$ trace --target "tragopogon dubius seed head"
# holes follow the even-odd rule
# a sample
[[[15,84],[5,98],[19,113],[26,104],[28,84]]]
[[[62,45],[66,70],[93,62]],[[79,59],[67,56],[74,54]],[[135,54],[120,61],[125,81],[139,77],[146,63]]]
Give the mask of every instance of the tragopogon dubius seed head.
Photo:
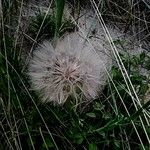
[[[42,98],[42,102],[51,102],[51,101],[55,104],[62,104],[66,101],[69,96],[73,96],[78,102],[81,98],[81,97],[87,100],[94,99],[98,96],[99,88],[103,81],[101,81],[102,74],[104,73],[104,67],[101,60],[99,56],[93,49],[91,45],[86,41],[77,33],[73,33],[66,36],[59,40],[55,49],[53,47],[50,42],[47,41],[42,44],[42,47],[38,47],[33,53],[33,57],[29,64],[29,73],[32,83],[33,89],[40,92]]]

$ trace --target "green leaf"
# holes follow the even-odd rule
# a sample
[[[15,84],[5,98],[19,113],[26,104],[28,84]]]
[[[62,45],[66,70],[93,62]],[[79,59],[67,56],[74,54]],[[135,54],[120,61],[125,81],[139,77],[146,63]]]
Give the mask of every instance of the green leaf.
[[[90,143],[89,146],[88,150],[98,150],[97,145],[94,143]]]
[[[87,116],[92,118],[96,118],[96,117],[95,113],[91,113],[93,112],[89,113],[86,113]]]
[[[116,140],[115,139],[114,144],[116,148],[116,149],[120,148],[120,142]]]
[[[97,102],[96,102],[94,106],[94,109],[98,111],[99,111],[103,110],[105,106]]]
[[[143,61],[144,61],[144,60],[146,56],[145,52],[142,52],[140,55],[140,60]]]
[[[55,34],[55,38],[59,36],[59,30],[61,26],[62,18],[65,4],[65,0],[56,0],[56,27]]]
[[[43,143],[42,147],[45,148],[46,148],[46,146],[49,148],[55,147],[54,146],[54,145],[51,139],[49,138],[45,138],[45,143]],[[45,144],[46,142],[46,145]]]
[[[141,84],[140,89],[140,91],[139,91],[141,95],[145,95],[146,91],[147,93],[148,88],[149,88],[147,84]]]
[[[84,139],[84,137],[80,134],[76,134],[74,137],[74,141],[73,139],[74,143],[78,144],[82,144],[82,143]]]

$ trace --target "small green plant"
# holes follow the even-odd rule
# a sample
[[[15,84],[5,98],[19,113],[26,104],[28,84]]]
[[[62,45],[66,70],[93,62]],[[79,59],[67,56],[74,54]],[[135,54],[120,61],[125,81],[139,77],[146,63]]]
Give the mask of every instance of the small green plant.
[[[37,39],[39,41],[43,40],[41,39],[46,39],[50,38],[50,39],[54,38],[54,37],[56,33],[56,25],[55,16],[53,15],[48,14],[45,19],[43,24],[42,27],[41,26],[42,23],[45,16],[45,14],[40,12],[40,13],[35,16],[37,17],[32,17],[31,22],[29,26],[28,34],[34,39],[36,38],[38,31],[39,33]],[[59,28],[59,36],[63,35],[66,32],[70,32],[74,31],[75,27],[75,26],[71,20],[63,19],[63,20],[60,27]],[[41,29],[39,28],[41,27]],[[39,31],[40,29],[40,33]]]

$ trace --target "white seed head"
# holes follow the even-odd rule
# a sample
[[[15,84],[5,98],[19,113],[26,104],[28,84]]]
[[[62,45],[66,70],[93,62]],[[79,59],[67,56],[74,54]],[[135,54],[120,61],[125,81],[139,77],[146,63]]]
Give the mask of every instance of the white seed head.
[[[99,89],[102,83],[103,85],[102,77],[104,70],[104,66],[103,66],[99,56],[85,40],[77,33],[73,33],[63,37],[63,38],[58,41],[55,50],[49,41],[45,41],[42,45],[42,47],[39,47],[34,51],[33,56],[29,64],[29,73],[34,90],[39,91],[42,98],[42,102],[51,102],[51,101],[55,104],[62,104],[66,101],[69,96],[74,96],[77,101],[81,98],[87,100],[95,99],[98,95]]]

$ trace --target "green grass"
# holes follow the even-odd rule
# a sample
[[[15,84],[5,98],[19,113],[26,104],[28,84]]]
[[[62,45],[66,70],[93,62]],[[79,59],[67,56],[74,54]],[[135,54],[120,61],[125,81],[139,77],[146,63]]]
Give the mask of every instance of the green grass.
[[[137,55],[131,55],[128,53],[118,53],[114,49],[115,63],[109,73],[109,79],[100,97],[87,105],[81,104],[76,107],[73,103],[69,102],[62,106],[54,106],[49,103],[45,104],[41,104],[37,93],[31,90],[30,80],[27,74],[27,70],[22,53],[24,53],[19,40],[19,31],[16,30],[19,24],[19,12],[22,2],[14,1],[9,1],[5,0],[2,4],[1,22],[0,35],[0,133],[0,150],[15,149],[27,149],[44,150],[53,149],[68,150],[79,149],[96,150],[100,149],[125,150],[150,150],[150,127],[149,129],[150,121],[150,101],[145,101],[145,94],[149,89],[150,79],[150,75],[145,75],[141,72],[141,68],[150,73],[150,58],[149,53],[143,52]],[[62,18],[62,14],[63,6],[58,11],[56,17],[48,13],[45,18],[45,13],[40,13],[35,17],[31,18],[31,22],[28,29],[27,34],[38,42],[42,41],[44,39],[53,39],[56,34],[60,36],[67,32],[74,31],[75,25],[69,20]],[[130,12],[127,8],[131,8],[128,3],[124,4],[125,0],[121,3],[120,7],[115,4],[121,2],[118,0],[115,2],[102,1],[103,7],[99,7],[99,9],[107,13],[102,13],[102,17],[108,15],[105,19],[109,19],[112,21],[108,14],[112,14],[118,18],[128,16],[127,20],[132,20],[130,23],[124,20],[128,27],[135,26],[131,22],[136,23],[134,12]],[[124,6],[128,13],[124,15],[124,9],[119,8]],[[32,47],[32,41],[29,42],[29,47]],[[140,98],[141,104],[137,103]],[[113,47],[117,43],[113,42]],[[118,22],[122,22],[121,18]],[[17,33],[17,37],[13,35]],[[72,101],[71,97],[68,101]],[[114,20],[117,22],[116,17]],[[110,38],[110,43],[112,42]]]
[[[59,31],[62,23],[63,11],[64,13],[65,0],[61,0],[60,2],[60,0],[56,0],[56,26],[55,33],[55,37],[58,37],[59,35]]]

